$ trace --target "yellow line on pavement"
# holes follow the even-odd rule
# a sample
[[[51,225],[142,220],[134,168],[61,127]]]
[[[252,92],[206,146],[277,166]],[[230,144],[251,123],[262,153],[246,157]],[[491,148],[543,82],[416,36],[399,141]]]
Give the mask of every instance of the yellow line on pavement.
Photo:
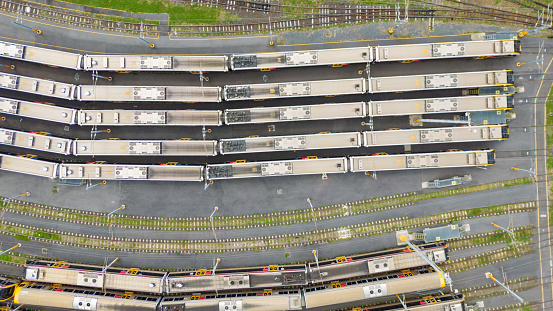
[[[255,35],[249,36],[229,37],[221,37],[201,38],[181,38],[177,37],[173,39],[174,36],[171,34],[169,34],[169,38],[170,40],[179,41],[188,40],[199,41],[220,40],[244,39],[259,38],[268,38],[271,36],[267,35]]]
[[[430,36],[417,37],[403,38],[392,38],[374,39],[352,40],[340,41],[330,42],[308,43],[295,44],[283,45],[277,45],[280,46],[295,46],[310,45],[331,44],[349,43],[354,42],[359,42],[378,41],[399,40],[417,39],[426,38],[438,38],[456,36],[465,35],[463,34],[457,34],[456,35],[452,35]]]
[[[538,248],[541,248],[541,243],[540,220],[541,216],[539,210],[539,184],[537,172],[537,167],[538,163],[537,152],[536,152],[535,156],[536,170],[535,168],[536,176],[536,184],[537,206],[538,216],[537,214],[538,222]],[[552,58],[545,71],[541,81],[536,95],[534,109],[534,126],[537,126],[537,98],[539,95],[545,76],[545,74],[553,61],[553,58]],[[541,276],[540,278],[542,294],[542,305],[544,311],[545,309],[544,283],[543,278],[543,268],[541,250],[539,250],[540,266],[540,272]],[[537,148],[537,130],[534,131],[535,144],[535,148]],[[549,232],[549,219],[548,208],[546,205],[548,228],[548,234]],[[551,259],[551,248],[549,245],[550,255],[550,261]],[[546,146],[544,146],[544,151],[545,153]],[[546,180],[548,175],[545,175]],[[551,275],[553,276],[553,272]],[[547,171],[544,172],[547,173]],[[546,195],[547,198],[547,192]]]
[[[30,19],[26,19],[20,18],[20,20],[23,20],[31,22],[38,24],[43,25],[59,28],[71,30],[82,32],[89,33],[104,35],[118,37],[127,37],[131,38],[132,37],[136,38],[136,36],[132,35],[115,34],[102,32],[91,31],[82,29],[67,27],[61,26],[56,24],[52,24],[39,21],[40,20]],[[9,17],[16,18],[16,16],[11,14],[4,13],[0,13],[0,15],[3,15]],[[150,36],[145,38],[152,39],[158,39],[159,37],[160,36],[154,37]]]
[[[548,231],[548,239],[551,238],[549,218],[550,212],[548,192],[549,188],[548,183],[547,158],[546,153],[547,155],[547,133],[545,130],[544,135],[544,166],[546,190],[546,209],[547,213]],[[547,104],[549,96],[549,90],[545,100],[544,117],[544,126],[548,125],[547,124]],[[550,271],[553,280],[553,265],[551,265],[552,256],[551,245],[552,244],[548,243],[549,247],[550,259]],[[545,74],[549,68],[549,67],[553,61],[553,58],[549,64],[544,73]],[[553,286],[552,288],[552,298],[553,296]],[[543,83],[543,78],[542,81]]]

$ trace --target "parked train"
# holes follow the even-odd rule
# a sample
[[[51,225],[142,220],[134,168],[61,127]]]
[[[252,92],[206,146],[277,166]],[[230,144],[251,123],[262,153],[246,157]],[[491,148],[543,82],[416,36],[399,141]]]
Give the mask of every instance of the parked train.
[[[293,265],[275,265],[239,268],[203,269],[174,272],[166,272],[152,271],[130,268],[109,268],[104,272],[102,266],[87,265],[43,260],[28,260],[25,266],[24,281],[91,287],[97,289],[120,290],[153,294],[177,294],[216,291],[291,287],[304,286],[326,282],[336,281],[341,279],[363,277],[398,270],[410,269],[427,265],[426,261],[414,252],[405,247],[399,247],[392,249],[348,256],[342,256],[332,259]],[[449,260],[448,249],[446,242],[435,242],[417,246],[431,260],[437,264],[443,263]]]
[[[408,62],[427,60],[454,58],[485,58],[521,55],[521,43],[516,37],[509,40],[464,41],[456,42],[413,44],[382,46],[371,46],[348,48],[247,54],[237,54],[226,56],[158,55],[85,55],[7,42],[0,41],[0,56],[52,66],[89,71],[108,71],[125,72],[132,71],[205,72],[226,72],[230,70],[266,70],[304,66],[330,65],[339,66],[355,63]]]
[[[205,181],[258,177],[281,176],[359,172],[432,168],[483,167],[494,165],[495,161],[495,150],[469,150],[465,151],[454,149],[440,152],[417,154],[392,154],[380,153],[371,155],[327,158],[310,157],[292,160],[248,162],[244,160],[221,164],[193,165],[180,165],[175,162],[148,165],[130,164],[108,164],[103,161],[99,161],[88,163],[62,163],[40,160],[34,155],[15,155],[0,154],[0,170],[4,170],[54,179],[67,180],[140,180],[163,181]]]
[[[114,310],[153,311],[170,310],[174,311],[195,310],[201,311],[214,310],[269,311],[298,310],[321,307],[333,307],[346,303],[360,303],[375,302],[383,298],[400,294],[411,294],[428,292],[442,289],[446,284],[443,276],[436,272],[423,268],[385,273],[370,277],[357,278],[338,282],[326,282],[294,288],[236,290],[228,292],[217,292],[184,294],[165,296],[110,290],[106,290],[47,283],[22,282],[15,286],[13,297],[14,303],[44,308],[97,310]]]
[[[333,133],[328,132],[314,134],[279,136],[234,138],[215,140],[191,140],[187,139],[169,140],[122,140],[116,139],[90,140],[79,140],[56,137],[44,132],[25,132],[0,128],[0,144],[59,154],[81,156],[155,156],[159,155],[180,156],[214,156],[218,154],[236,154],[260,152],[271,152],[297,150],[304,150],[369,147],[399,145],[504,140],[509,137],[508,124],[489,125],[415,129]]]
[[[76,85],[35,78],[4,73],[0,73],[0,88],[8,89],[69,100],[90,101],[144,102],[148,101],[161,102],[215,102],[245,100],[262,100],[269,99],[314,96],[334,96],[348,94],[356,94],[446,89],[502,86],[513,85],[514,81],[514,75],[512,70],[486,71],[436,74],[402,76],[358,78],[350,79],[271,83],[238,85],[226,85],[222,87],[166,86],[127,86],[105,85]]]
[[[379,101],[378,101],[273,107],[265,107],[218,110],[80,110],[51,105],[0,97],[0,112],[14,115],[67,124],[77,124],[83,126],[156,126],[164,125],[179,126],[212,126],[276,122],[357,118],[437,113],[486,111],[510,109],[514,107],[512,93],[504,95],[473,96]]]
[[[394,302],[363,307],[356,307],[346,310],[351,311],[402,311],[406,310],[419,311],[466,311],[464,297],[462,294],[450,293],[452,294],[440,295],[429,295],[422,298],[414,299],[406,299],[404,302],[405,306],[400,302]]]

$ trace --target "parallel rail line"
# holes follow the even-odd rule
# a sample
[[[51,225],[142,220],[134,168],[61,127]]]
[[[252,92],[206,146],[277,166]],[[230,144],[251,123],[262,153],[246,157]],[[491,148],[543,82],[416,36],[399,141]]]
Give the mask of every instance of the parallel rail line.
[[[243,34],[285,30],[335,26],[341,24],[355,24],[379,21],[395,21],[399,18],[405,18],[403,8],[396,9],[390,6],[375,6],[351,4],[332,4],[315,7],[297,8],[304,11],[293,15],[304,15],[300,18],[286,18],[287,11],[297,7],[287,7],[278,3],[268,3],[261,1],[206,0],[181,0],[184,2],[211,6],[216,5],[230,9],[261,11],[282,16],[275,21],[270,21],[234,24],[204,25],[169,25],[169,33],[173,36]],[[0,0],[0,9],[14,14],[18,14],[22,16],[48,20],[58,23],[81,27],[136,34],[141,33],[148,36],[167,35],[160,32],[159,25],[115,21],[93,17],[73,11],[33,3],[31,4],[22,0]],[[407,15],[412,19],[456,19],[514,23],[525,26],[532,26],[538,22],[538,16],[511,12],[494,8],[473,5],[465,2],[459,3],[471,8],[462,8],[451,5],[440,5],[423,1],[417,3],[431,8],[411,6]]]
[[[532,211],[536,209],[535,202],[520,203],[494,206],[492,207],[463,210],[441,214],[415,218],[401,217],[333,228],[271,236],[264,236],[211,240],[158,240],[122,238],[113,238],[106,236],[92,236],[79,233],[60,231],[41,228],[10,222],[0,221],[0,234],[14,236],[21,240],[34,240],[42,242],[67,245],[75,247],[100,249],[111,251],[162,253],[221,253],[247,251],[256,251],[306,246],[316,243],[329,243],[378,235],[395,231],[401,229],[417,228],[469,219],[502,215],[506,212],[517,213]],[[458,270],[464,267],[451,266],[450,270]]]

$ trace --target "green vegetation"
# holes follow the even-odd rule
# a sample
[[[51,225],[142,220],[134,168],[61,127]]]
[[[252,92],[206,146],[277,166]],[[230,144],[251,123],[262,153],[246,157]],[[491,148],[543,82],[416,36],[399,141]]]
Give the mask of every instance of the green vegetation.
[[[56,240],[61,241],[62,239],[60,235],[56,234],[51,234],[51,233],[35,231],[34,233],[33,231],[33,236],[35,237],[52,240]]]
[[[216,7],[209,7],[196,5],[180,4],[164,0],[157,1],[135,0],[119,0],[115,1],[109,0],[64,0],[67,2],[95,7],[118,10],[135,13],[145,13],[168,14],[172,24],[214,24],[232,22],[239,22],[239,16],[227,14],[224,9]]]
[[[546,111],[545,109],[546,117],[546,126],[545,130],[546,136],[546,146],[547,150],[552,150],[553,146],[553,132],[547,131],[548,126],[553,126],[553,87],[549,92],[546,102]],[[547,175],[553,174],[553,157],[546,154],[546,163]],[[553,209],[549,209],[549,225],[553,224]],[[551,195],[553,192],[553,186],[551,183],[550,186],[551,188],[548,189],[548,196],[550,200],[552,199]]]
[[[15,237],[17,240],[26,241],[30,241],[30,238],[24,235],[17,234]]]
[[[478,214],[471,209],[413,218],[403,217],[392,218],[383,222],[377,221],[342,227],[337,227],[307,232],[293,233],[282,236],[264,236],[244,238],[203,241],[189,240],[151,240],[122,238],[113,240],[105,237],[91,237],[86,235],[67,232],[58,232],[54,234],[51,230],[14,224],[10,225],[0,223],[0,232],[13,235],[22,235],[32,239],[37,238],[61,241],[61,243],[69,246],[106,249],[115,251],[120,250],[135,252],[157,252],[180,253],[216,252],[259,251],[309,245],[316,243],[329,243],[383,234],[401,229],[418,228],[423,228],[431,224],[435,225],[479,217],[489,217],[491,210],[493,215],[499,215],[508,211],[514,213],[536,208],[526,202],[513,204],[501,205],[488,208],[478,208],[483,214]],[[509,249],[508,253],[512,256],[520,254]],[[521,251],[526,251],[523,244],[517,243]],[[490,261],[492,257],[485,260]]]
[[[277,213],[255,214],[221,217],[216,215],[213,220],[214,227],[221,229],[245,228],[254,226],[269,226],[293,224],[313,221],[313,218],[320,220],[357,215],[364,213],[383,211],[387,209],[404,207],[419,201],[508,187],[530,183],[530,177],[499,182],[420,194],[408,193],[404,195],[370,199],[359,202],[350,202],[327,206],[316,207],[313,214],[310,209],[304,209]],[[208,217],[190,218],[160,217],[145,217],[129,215],[115,215],[108,219],[105,214],[95,213],[69,209],[52,207],[41,205],[9,203],[4,210],[16,212],[26,212],[33,216],[45,216],[60,221],[85,222],[90,225],[106,226],[110,224],[121,227],[142,229],[165,230],[211,230],[211,223]],[[471,215],[496,212],[495,206],[471,210]]]

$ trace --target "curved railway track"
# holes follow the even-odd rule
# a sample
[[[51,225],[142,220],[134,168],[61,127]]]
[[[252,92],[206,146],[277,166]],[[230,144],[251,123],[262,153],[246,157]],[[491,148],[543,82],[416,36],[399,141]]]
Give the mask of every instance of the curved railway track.
[[[182,0],[181,2],[211,6],[215,5],[231,10],[257,11],[277,15],[276,20],[247,23],[210,25],[170,25],[168,34],[175,36],[265,33],[271,31],[281,31],[295,29],[305,29],[319,27],[327,27],[344,24],[355,24],[380,21],[394,22],[399,18],[404,19],[405,10],[400,7],[396,8],[389,6],[375,6],[337,3],[313,7],[292,7],[277,3],[268,3],[261,1],[205,0]],[[167,35],[159,30],[158,25],[115,21],[98,18],[74,11],[16,0],[0,0],[0,9],[24,17],[36,18],[73,26],[98,29],[136,34],[142,33],[148,36]],[[456,5],[440,5],[424,1],[416,1],[420,6],[409,6],[408,15],[410,19],[463,20],[470,20],[516,24],[524,26],[534,26],[538,21],[538,16],[512,12],[496,8],[479,6],[465,2],[452,2]],[[285,17],[290,12],[304,17],[294,18]]]
[[[53,230],[35,227],[12,222],[0,221],[0,234],[14,236],[26,240],[33,240],[76,247],[97,249],[113,251],[158,253],[219,253],[268,250],[311,245],[315,243],[330,243],[345,240],[361,238],[395,231],[399,229],[418,228],[439,224],[481,217],[498,216],[508,211],[513,214],[535,210],[535,202],[524,202],[514,204],[502,205],[486,208],[459,211],[415,218],[401,217],[340,227],[280,235],[208,240],[159,240],[123,238],[112,238],[108,236],[94,236],[78,233]],[[451,267],[452,270],[458,270],[464,267],[456,265]],[[78,224],[83,224],[82,220],[74,222]],[[258,225],[255,227],[267,227],[264,225]]]

